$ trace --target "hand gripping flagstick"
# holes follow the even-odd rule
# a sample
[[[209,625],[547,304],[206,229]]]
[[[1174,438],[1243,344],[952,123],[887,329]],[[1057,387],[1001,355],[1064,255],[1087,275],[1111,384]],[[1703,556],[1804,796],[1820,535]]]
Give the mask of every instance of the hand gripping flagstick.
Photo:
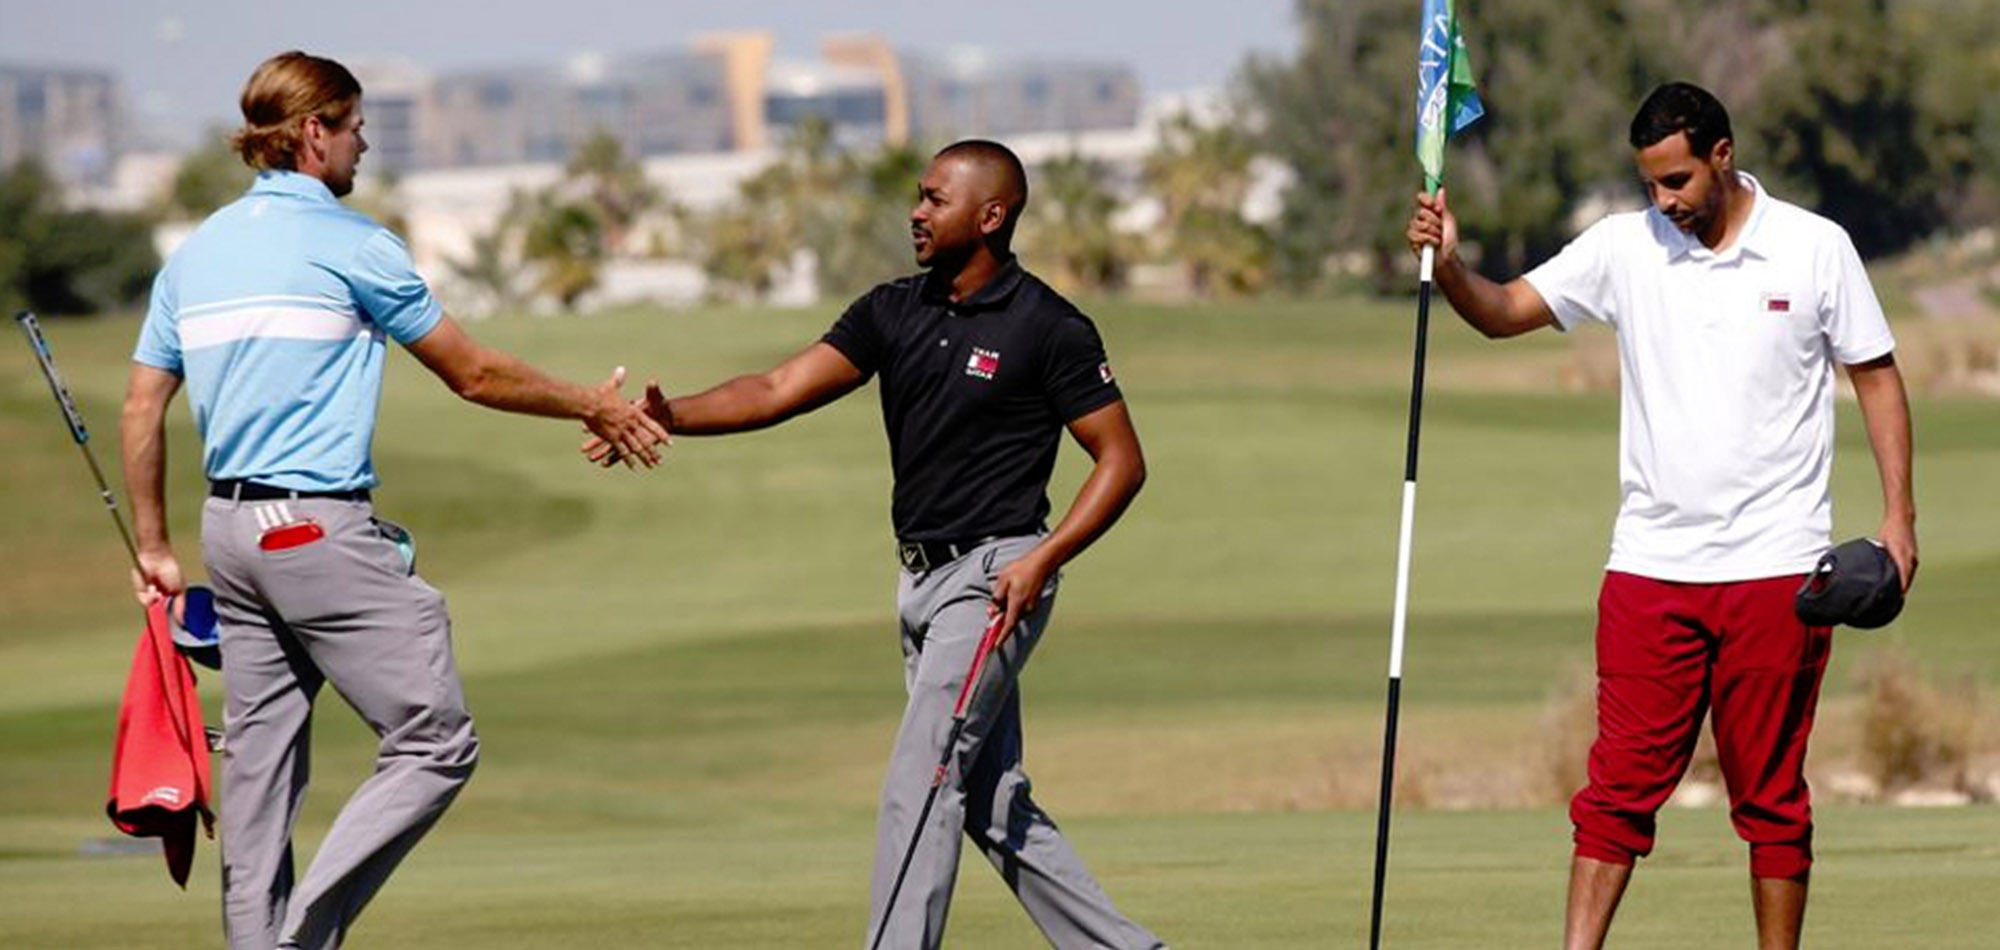
[[[973,656],[969,670],[956,700],[950,731],[946,740],[925,801],[912,830],[910,842],[884,904],[884,908],[871,944],[871,950],[878,950],[883,940],[897,898],[939,792],[948,779],[952,757],[967,721],[969,704],[981,675],[985,662],[1004,634],[1003,627],[1004,614],[996,614],[985,630]]]
[[[1370,921],[1370,949],[1379,948],[1386,873],[1406,624],[1430,301],[1436,248],[1427,244],[1421,251],[1419,293],[1398,548],[1395,592]],[[1435,195],[1442,183],[1445,140],[1484,114],[1473,85],[1471,71],[1450,0],[1424,0],[1419,52],[1416,149],[1429,192]]]
[[[135,569],[139,569],[140,565],[133,539],[118,508],[115,496],[109,487],[89,445],[89,433],[79,412],[57,369],[49,346],[33,313],[23,310],[16,317],[37,357],[39,364],[71,432],[73,439],[86,459],[106,508],[116,525]]]

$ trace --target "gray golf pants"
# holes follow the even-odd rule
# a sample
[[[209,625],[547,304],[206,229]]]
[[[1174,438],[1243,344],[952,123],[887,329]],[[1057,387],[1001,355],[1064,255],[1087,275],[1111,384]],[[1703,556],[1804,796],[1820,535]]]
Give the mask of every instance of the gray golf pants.
[[[931,950],[941,946],[961,850],[961,831],[985,854],[1053,947],[1063,950],[1153,950],[1164,946],[1158,938],[1121,914],[1091,876],[1050,817],[1034,803],[1022,761],[1022,734],[1017,677],[1046,627],[1057,589],[1053,578],[1036,606],[988,661],[972,700],[950,772],[922,834],[881,946],[895,950]],[[987,607],[997,571],[1034,547],[1038,536],[993,540],[951,563],[923,572],[902,571],[898,595],[908,701],[882,791],[866,943],[872,938],[948,736],[956,697],[988,621]]]
[[[401,530],[374,520],[369,503],[324,499],[245,501],[210,498],[205,505],[202,534],[205,561],[217,596],[226,697],[220,815],[225,933],[230,950],[325,949],[339,946],[349,926],[403,858],[444,812],[475,767],[478,744],[453,659],[443,595],[420,579],[392,536]],[[302,880],[294,886],[291,836],[309,776],[311,712],[315,696],[329,682],[380,738],[375,769],[340,811]],[[263,550],[258,540],[271,525],[315,521],[326,533],[320,540],[281,550]]]

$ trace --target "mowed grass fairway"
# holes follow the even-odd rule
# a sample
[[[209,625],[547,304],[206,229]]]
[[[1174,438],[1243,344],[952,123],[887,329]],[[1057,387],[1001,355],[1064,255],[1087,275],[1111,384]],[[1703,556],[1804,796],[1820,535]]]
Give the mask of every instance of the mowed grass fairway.
[[[875,794],[901,704],[886,450],[873,389],[774,430],[724,440],[680,439],[663,470],[598,472],[577,461],[575,427],[467,408],[399,350],[392,360],[376,446],[379,511],[416,531],[422,572],[450,596],[458,655],[484,744],[479,775],[364,916],[349,946],[390,948],[847,947],[862,941]],[[1123,524],[1068,571],[1053,628],[1022,681],[1036,788],[1118,903],[1181,950],[1364,945],[1409,367],[1408,304],[1342,301],[1186,307],[1104,304],[1094,309],[1148,449],[1152,481]],[[1616,396],[1560,392],[1573,344],[1552,334],[1502,345],[1441,319],[1434,333],[1404,695],[1404,801],[1552,801],[1537,789],[1549,698],[1588,665],[1595,594],[1616,501]],[[5,628],[0,628],[0,948],[219,946],[215,845],[204,841],[188,893],[173,888],[157,857],[86,857],[85,843],[117,835],[102,815],[115,710],[140,620],[125,592],[124,556],[23,342],[0,346]],[[1922,400],[1917,407],[1923,566],[1917,598],[1890,632],[1839,634],[1816,763],[1853,755],[1856,663],[1898,643],[1933,671],[2000,688],[1993,579],[2000,570],[2000,404]],[[1818,948],[1991,947],[2000,942],[2000,810],[1823,807],[1808,944]],[[1398,811],[1386,932],[1397,948],[1544,947],[1558,943],[1569,826],[1560,806]],[[804,311],[630,311],[551,321],[517,317],[475,325],[478,337],[575,378],[601,379],[616,362],[682,390],[767,366],[817,337],[839,307]],[[1617,946],[1671,948],[1749,945],[1744,856],[1719,808],[1666,812],[1660,850],[1641,870],[1618,923]],[[100,462],[115,469],[117,409],[136,321],[53,322],[50,341],[94,431]],[[332,692],[322,695],[302,862],[370,760],[372,738]],[[949,945],[970,950],[1041,945],[991,870],[968,852]],[[1872,531],[1880,501],[1857,414],[1844,405],[1835,485],[1841,537]],[[198,575],[199,451],[183,404],[175,405],[171,492],[182,563]],[[1064,507],[1085,469],[1070,445],[1052,495]],[[201,685],[214,722],[220,681],[204,673]]]

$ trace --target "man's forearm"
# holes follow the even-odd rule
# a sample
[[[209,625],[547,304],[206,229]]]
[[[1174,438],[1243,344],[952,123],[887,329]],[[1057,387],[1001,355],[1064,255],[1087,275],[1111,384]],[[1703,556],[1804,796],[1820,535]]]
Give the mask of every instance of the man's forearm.
[[[1112,527],[1127,509],[1145,483],[1144,458],[1132,452],[1106,452],[1101,455],[1063,518],[1038,548],[1038,553],[1047,558],[1051,567],[1060,567],[1080,554]]]
[[[1916,517],[1912,480],[1913,441],[1907,396],[1898,368],[1891,361],[1886,364],[1851,368],[1850,373],[1862,413],[1881,482],[1885,519],[1912,523]]]
[[[719,435],[765,428],[783,421],[790,414],[779,398],[777,388],[766,374],[740,376],[697,394],[668,400],[668,417],[657,419],[673,433],[688,435]]]
[[[169,549],[170,542],[165,513],[164,483],[166,456],[164,425],[164,406],[127,403],[120,417],[121,463],[132,513],[137,544],[142,550],[157,551]]]
[[[518,358],[498,351],[487,351],[479,369],[454,388],[460,397],[485,407],[508,412],[556,418],[585,419],[597,410],[601,401],[594,389],[547,376]]]

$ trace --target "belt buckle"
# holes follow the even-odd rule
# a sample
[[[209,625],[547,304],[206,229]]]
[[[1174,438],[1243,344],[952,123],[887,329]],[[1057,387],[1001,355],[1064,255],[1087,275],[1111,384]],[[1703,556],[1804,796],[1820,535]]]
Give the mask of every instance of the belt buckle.
[[[916,572],[929,571],[930,565],[922,542],[902,541],[898,544],[899,559],[906,570]]]

